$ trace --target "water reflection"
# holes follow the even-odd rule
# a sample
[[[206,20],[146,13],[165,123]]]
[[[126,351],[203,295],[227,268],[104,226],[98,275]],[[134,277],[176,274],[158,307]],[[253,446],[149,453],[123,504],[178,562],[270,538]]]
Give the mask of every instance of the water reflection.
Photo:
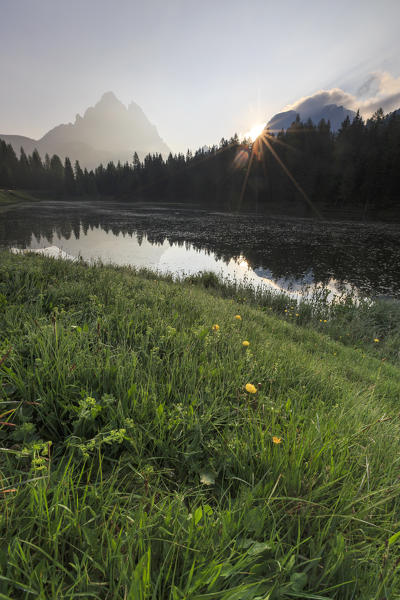
[[[132,208],[126,204],[42,202],[34,205],[13,207],[0,214],[0,245],[35,249],[56,246],[72,256],[90,260],[149,267],[164,272],[188,274],[209,270],[228,277],[290,291],[296,296],[312,285],[326,285],[336,292],[347,291],[353,287],[369,294],[386,294],[400,297],[400,233],[397,226],[388,224],[321,222],[302,219],[287,220],[249,215],[225,215],[179,206],[136,206]]]

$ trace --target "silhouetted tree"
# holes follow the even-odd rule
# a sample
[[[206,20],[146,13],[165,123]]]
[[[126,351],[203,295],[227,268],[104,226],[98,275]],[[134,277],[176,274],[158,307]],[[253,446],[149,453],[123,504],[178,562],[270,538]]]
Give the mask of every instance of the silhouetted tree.
[[[85,187],[84,174],[81,168],[78,160],[76,160],[74,165],[75,185],[75,192],[77,195],[81,195],[85,193]]]
[[[235,133],[229,140],[222,138],[218,146],[204,147],[194,152],[169,154],[165,161],[159,153],[149,154],[141,161],[137,153],[132,156],[132,163],[99,165],[94,171],[82,170],[77,160],[72,168],[69,158],[62,164],[58,156],[46,156],[43,164],[36,149],[29,158],[22,149],[18,160],[11,146],[0,140],[0,186],[52,190],[55,194],[102,196],[196,202],[203,205],[231,209],[269,211],[272,206],[283,210],[298,210],[303,214],[312,206],[321,208],[332,207],[337,211],[357,211],[366,215],[375,210],[400,210],[400,110],[386,116],[380,109],[365,123],[358,112],[353,120],[347,117],[337,133],[332,133],[330,123],[322,120],[316,126],[309,120],[303,124],[298,114],[290,127],[273,136],[269,133],[265,143],[261,141],[241,140]]]
[[[64,163],[64,190],[66,194],[72,196],[76,194],[76,185],[75,178],[70,159],[66,156]]]
[[[60,193],[64,191],[64,168],[62,163],[58,155],[53,155],[50,161],[49,187],[55,192]]]

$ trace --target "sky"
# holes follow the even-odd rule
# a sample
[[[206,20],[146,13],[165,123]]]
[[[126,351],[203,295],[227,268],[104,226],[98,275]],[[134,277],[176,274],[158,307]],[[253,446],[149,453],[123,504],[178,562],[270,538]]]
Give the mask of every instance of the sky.
[[[274,0],[74,0],[0,0],[0,132],[39,138],[56,124],[72,122],[107,91],[113,91],[123,103],[138,103],[166,143],[176,152],[212,144],[236,132],[243,136],[256,124],[266,122],[277,112],[298,106],[310,97],[338,99],[368,115],[379,104],[387,110],[400,107],[400,0]]]

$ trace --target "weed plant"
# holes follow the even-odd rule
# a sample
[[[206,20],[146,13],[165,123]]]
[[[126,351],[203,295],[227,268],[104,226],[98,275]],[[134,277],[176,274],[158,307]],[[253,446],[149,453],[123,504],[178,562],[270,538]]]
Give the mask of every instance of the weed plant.
[[[248,289],[223,285],[209,274],[179,282],[130,269],[69,263],[37,256],[16,256],[2,252],[0,264],[0,598],[172,600],[363,599],[400,598],[400,443],[397,306],[345,303],[330,306],[325,302],[295,305],[283,297],[250,293]]]

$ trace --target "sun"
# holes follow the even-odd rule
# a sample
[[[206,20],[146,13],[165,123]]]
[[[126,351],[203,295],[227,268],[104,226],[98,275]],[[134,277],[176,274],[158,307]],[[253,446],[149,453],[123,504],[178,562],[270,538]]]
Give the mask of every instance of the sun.
[[[245,138],[249,138],[253,141],[261,134],[264,129],[266,125],[266,123],[259,123],[254,125],[253,125],[250,130],[245,133]]]

